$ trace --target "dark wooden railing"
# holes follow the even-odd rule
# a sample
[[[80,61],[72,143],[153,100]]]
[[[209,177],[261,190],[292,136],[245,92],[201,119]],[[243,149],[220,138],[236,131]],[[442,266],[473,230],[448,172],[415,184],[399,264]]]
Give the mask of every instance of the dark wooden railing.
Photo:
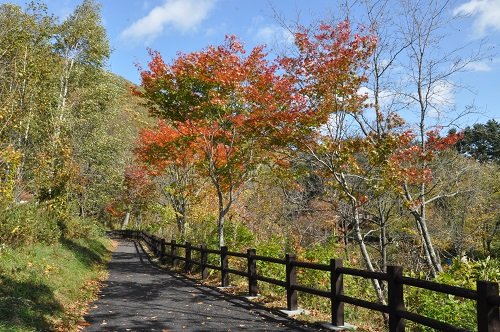
[[[499,286],[497,282],[477,281],[477,291],[404,276],[401,266],[389,266],[386,273],[343,267],[341,259],[331,259],[329,264],[320,264],[297,261],[294,254],[286,254],[284,259],[256,255],[256,249],[248,249],[246,253],[230,252],[226,246],[219,249],[208,249],[206,245],[194,246],[187,242],[183,244],[177,243],[174,239],[170,242],[145,232],[131,230],[117,231],[121,236],[144,241],[152,252],[163,262],[177,267],[179,261],[184,261],[184,272],[191,272],[193,265],[198,265],[202,280],[208,277],[208,269],[221,271],[221,287],[229,287],[229,274],[239,275],[248,279],[248,292],[250,296],[256,296],[258,292],[258,280],[286,288],[287,310],[298,310],[297,293],[302,292],[330,299],[331,303],[331,321],[333,326],[344,326],[344,302],[349,304],[389,314],[389,332],[404,331],[406,320],[442,331],[466,331],[468,330],[406,310],[404,300],[404,285],[415,287],[451,295],[475,301],[477,312],[477,328],[479,332],[500,332],[500,318],[499,309],[500,305]],[[387,305],[368,301],[344,295],[343,275],[357,276],[369,279],[375,279],[387,282],[388,292],[388,298]],[[330,287],[329,291],[297,285],[296,268],[303,268],[330,272]],[[257,261],[261,261],[285,265],[286,279],[281,280],[259,275],[257,271]],[[240,271],[229,267],[229,257],[247,258],[247,271]],[[213,265],[208,263],[208,254],[214,254],[220,256],[220,265]],[[192,260],[192,251],[199,251],[199,260]],[[178,254],[178,248],[184,248],[184,257]]]

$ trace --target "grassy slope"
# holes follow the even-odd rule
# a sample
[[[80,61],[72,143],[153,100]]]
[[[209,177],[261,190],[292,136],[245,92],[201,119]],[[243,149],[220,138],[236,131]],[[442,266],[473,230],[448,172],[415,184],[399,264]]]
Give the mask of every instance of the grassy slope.
[[[98,289],[99,283],[106,275],[105,264],[110,257],[111,244],[109,240],[101,238],[96,239],[64,240],[60,243],[55,245],[37,244],[21,249],[0,249],[0,331],[41,331],[54,330],[67,331],[76,330],[77,325],[85,311],[87,303],[93,299]]]

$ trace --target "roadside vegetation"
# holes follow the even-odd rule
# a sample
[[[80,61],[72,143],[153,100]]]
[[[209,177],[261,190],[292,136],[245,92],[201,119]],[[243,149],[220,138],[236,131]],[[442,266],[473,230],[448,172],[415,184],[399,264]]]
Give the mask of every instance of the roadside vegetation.
[[[76,331],[91,300],[95,298],[100,282],[105,276],[105,264],[110,258],[111,242],[105,238],[105,205],[122,186],[125,166],[130,158],[137,125],[135,103],[128,90],[128,81],[105,71],[104,67],[110,52],[106,34],[101,22],[99,5],[93,1],[84,1],[63,21],[48,13],[44,2],[32,2],[24,8],[8,3],[0,4],[0,331]]]
[[[95,300],[101,282],[106,276],[105,264],[110,258],[111,243],[101,235],[95,238],[75,239],[71,240],[65,239],[50,245],[43,243],[30,244],[19,248],[4,247],[0,251],[0,331],[76,331],[78,326],[84,325],[83,316],[87,311],[91,301]]]

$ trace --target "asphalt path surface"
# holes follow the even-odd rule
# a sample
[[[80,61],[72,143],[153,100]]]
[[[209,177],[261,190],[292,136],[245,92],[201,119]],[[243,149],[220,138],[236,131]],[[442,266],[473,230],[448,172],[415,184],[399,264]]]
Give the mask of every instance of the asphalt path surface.
[[[214,288],[201,285],[194,281],[152,265],[139,243],[121,239],[109,264],[109,277],[99,296],[98,300],[91,305],[91,310],[85,318],[89,324],[84,331],[194,331],[319,331],[319,329],[302,325],[295,321],[240,297],[224,293]]]

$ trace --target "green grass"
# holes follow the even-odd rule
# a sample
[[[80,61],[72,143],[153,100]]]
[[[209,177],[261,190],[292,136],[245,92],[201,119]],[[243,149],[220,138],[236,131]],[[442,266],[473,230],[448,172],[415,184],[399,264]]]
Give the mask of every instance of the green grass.
[[[89,301],[94,299],[99,286],[99,281],[105,277],[105,264],[111,255],[109,249],[111,244],[108,239],[98,238],[92,239],[64,240],[56,244],[36,244],[22,248],[16,248],[0,247],[0,331],[51,331],[55,330],[66,331],[76,330],[76,325],[80,322]]]

